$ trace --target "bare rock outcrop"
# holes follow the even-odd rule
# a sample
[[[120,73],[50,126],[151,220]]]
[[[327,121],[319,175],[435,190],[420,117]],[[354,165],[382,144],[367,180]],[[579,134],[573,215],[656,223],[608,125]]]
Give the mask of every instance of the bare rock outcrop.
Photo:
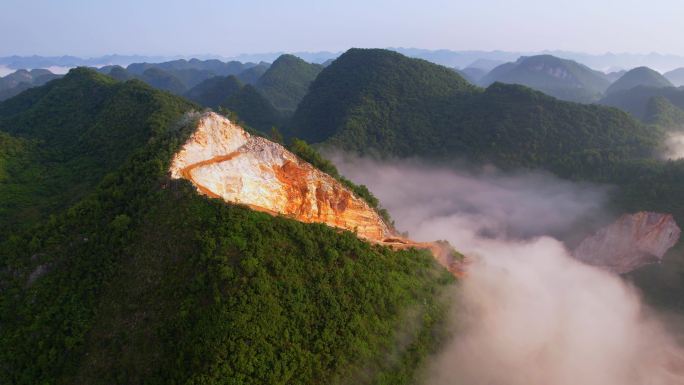
[[[319,222],[334,227],[356,232],[359,237],[396,249],[416,248],[429,250],[438,262],[457,277],[464,276],[465,260],[446,242],[415,242],[400,236],[384,222],[378,213],[363,200],[334,178],[305,162],[279,144],[250,134],[226,118],[213,112],[201,114],[194,132],[173,159],[170,170],[172,178],[189,180],[197,189],[199,193],[228,202],[243,204],[253,209],[276,215],[284,215],[303,222]]]
[[[627,273],[645,265],[661,261],[666,252],[678,242],[681,232],[672,215],[650,212],[640,212],[635,214],[625,214],[612,224],[601,229],[595,234],[583,240],[573,252],[573,256],[582,262],[609,270],[619,274]]]
[[[394,234],[373,208],[334,178],[303,161],[280,145],[261,137],[251,135],[223,116],[211,112],[201,115],[195,132],[174,157],[170,171],[173,178],[184,178],[190,180],[200,193],[234,203],[244,204],[256,210],[288,216],[303,222],[318,222],[356,232],[359,236],[372,241],[381,242]]]

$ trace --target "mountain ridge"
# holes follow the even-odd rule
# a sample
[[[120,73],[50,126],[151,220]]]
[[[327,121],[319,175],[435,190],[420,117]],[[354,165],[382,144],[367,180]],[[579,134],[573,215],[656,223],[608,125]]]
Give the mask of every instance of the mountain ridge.
[[[0,145],[14,146],[12,151],[0,151],[0,179],[22,185],[27,182],[3,167],[23,151],[11,137],[39,137],[59,154],[62,149],[98,151],[77,138],[105,139],[108,169],[93,168],[92,181],[68,206],[51,207],[47,218],[23,229],[11,227],[9,236],[0,238],[0,377],[14,384],[56,383],[112,384],[122,381],[131,384],[156,383],[224,383],[227,377],[246,383],[273,383],[286,378],[300,384],[335,383],[354,376],[407,385],[425,356],[436,348],[447,307],[434,296],[453,282],[453,277],[435,264],[428,252],[411,249],[396,251],[359,240],[355,234],[316,223],[306,224],[280,216],[273,216],[198,194],[189,181],[170,179],[168,172],[173,157],[194,131],[196,121],[180,118],[198,106],[134,80],[123,83],[86,69],[78,69],[59,80],[27,91],[0,104],[0,122],[24,122],[20,125],[0,125]],[[83,168],[65,167],[56,176],[70,181],[84,177]],[[41,197],[24,202],[33,208]],[[387,362],[388,350],[397,359]],[[418,325],[406,331],[402,324]]]
[[[610,84],[604,74],[573,61],[559,58],[549,55],[540,55],[538,56],[522,57],[513,63],[507,63],[497,67],[479,81],[480,85],[487,86],[497,81],[499,82],[524,85],[563,100],[582,102],[597,101]]]
[[[609,95],[616,92],[623,91],[639,86],[658,88],[672,87],[673,85],[663,76],[659,73],[647,67],[642,66],[629,70],[606,89],[606,94]]]

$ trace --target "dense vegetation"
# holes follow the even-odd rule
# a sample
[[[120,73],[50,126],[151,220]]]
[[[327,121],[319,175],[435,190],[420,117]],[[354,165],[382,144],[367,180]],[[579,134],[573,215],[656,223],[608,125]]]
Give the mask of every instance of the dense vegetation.
[[[644,117],[644,121],[669,131],[679,131],[684,129],[684,109],[677,107],[667,98],[663,96],[656,96],[648,100],[646,107],[646,112]]]
[[[259,79],[256,84],[257,89],[280,111],[291,113],[296,109],[298,104],[307,92],[310,84],[323,69],[322,65],[308,63],[298,57],[291,55],[281,55]]]
[[[224,108],[231,110],[246,124],[263,132],[268,132],[272,126],[282,126],[287,118],[292,113],[308,90],[309,85],[323,68],[321,65],[308,63],[292,55],[282,55],[271,65],[260,63],[221,62],[216,60],[179,60],[161,63],[133,63],[125,69],[119,66],[103,66],[99,71],[121,81],[132,79],[139,79],[155,88],[183,96],[203,106],[215,109]]]
[[[610,83],[604,74],[571,60],[563,59],[550,55],[536,55],[538,56],[522,57],[514,63],[506,63],[495,68],[489,73],[478,81],[479,85],[488,86],[495,82],[524,85],[563,100],[579,102],[592,102],[600,99]]]
[[[419,156],[442,160],[465,159],[493,162],[503,167],[536,167],[540,165],[566,177],[581,176],[593,173],[600,164],[606,167],[618,161],[644,158],[658,144],[658,135],[618,110],[597,106],[563,102],[522,86],[496,83],[484,90],[470,86],[456,73],[446,68],[416,59],[411,59],[390,51],[352,49],[340,57],[320,74],[294,116],[290,134],[313,143],[323,142],[338,149],[382,156]]]
[[[600,101],[601,104],[616,107],[647,123],[656,123],[660,120],[670,120],[676,117],[671,114],[676,114],[678,110],[673,110],[669,107],[675,107],[679,110],[684,111],[684,90],[672,87],[656,87],[638,86],[625,90],[613,92]],[[659,114],[664,114],[664,116],[659,116]]]
[[[616,205],[628,211],[647,210],[672,213],[680,227],[684,227],[684,162],[684,158],[676,161],[661,162],[652,160],[646,160],[626,165],[616,169],[609,181],[620,186],[620,190],[616,197]],[[645,293],[645,299],[654,305],[670,311],[684,312],[684,240],[680,239],[679,244],[666,255],[662,263],[647,266],[630,274],[630,278]]]
[[[242,89],[243,85],[236,76],[232,75],[226,77],[220,76],[212,77],[200,83],[185,93],[185,97],[203,106],[216,109],[224,103],[226,99],[236,94]]]
[[[235,61],[225,62],[217,60],[200,60],[196,59],[186,60],[181,59],[162,63],[132,63],[125,69],[119,66],[108,66],[102,67],[98,71],[111,76],[118,80],[125,80],[136,78],[154,87],[179,95],[183,94],[204,81],[217,76],[224,77],[232,75],[236,76],[243,81],[252,84],[265,72],[268,67],[267,63],[243,63]]]
[[[52,82],[40,88],[34,88],[0,104],[0,129],[8,140],[2,142],[5,176],[0,183],[0,235],[11,229],[28,226],[45,219],[52,212],[70,206],[90,192],[103,176],[129,156],[133,150],[146,142],[152,134],[152,123],[169,118],[163,118],[172,109],[188,109],[190,104],[166,94],[154,91],[138,81],[119,83],[107,77],[85,69],[74,69],[63,79]]]
[[[255,85],[258,81],[270,67],[270,64],[262,62],[255,66],[247,69],[243,71],[236,75],[239,80],[244,83],[248,84]]]
[[[424,252],[412,250],[397,252],[363,242],[353,235],[318,224],[305,224],[199,196],[188,181],[168,180],[169,160],[191,133],[193,121],[173,125],[192,104],[134,81],[121,83],[81,68],[61,79],[0,104],[1,131],[0,140],[0,182],[23,185],[11,171],[19,161],[41,168],[57,167],[62,187],[84,180],[76,195],[63,194],[76,202],[65,209],[66,203],[40,209],[51,215],[25,231],[14,229],[0,240],[0,379],[13,384],[121,383],[134,384],[287,384],[356,383],[396,384],[411,383],[414,369],[435,344],[444,309],[438,299],[440,290],[453,279]],[[39,190],[26,196],[26,207],[40,206],[45,196]]]
[[[187,88],[179,78],[159,68],[153,67],[144,71],[139,77],[140,80],[155,88],[175,94],[180,95],[185,92]]]
[[[398,154],[400,150],[392,148],[393,144],[405,145],[404,152],[413,146],[398,137],[406,133],[427,141],[438,140],[427,127],[417,125],[425,122],[409,121],[417,114],[438,116],[434,113],[446,101],[459,102],[459,94],[472,94],[477,90],[452,70],[417,59],[409,59],[393,51],[351,49],[323,70],[310,87],[310,91],[301,102],[288,132],[311,143],[317,143],[348,132],[358,146],[351,143],[342,145],[346,150],[356,146],[361,150],[375,149],[391,154]]]
[[[257,91],[255,87],[249,84],[244,86],[235,94],[230,96],[221,103],[219,107],[224,107],[236,113],[240,120],[252,127],[263,132],[268,132],[269,129],[275,126],[281,126],[283,121],[283,117],[263,95]]]
[[[228,109],[243,123],[263,133],[269,132],[272,127],[282,125],[284,117],[267,99],[250,84],[245,85],[236,77],[232,75],[225,77],[217,76],[204,81],[187,92],[185,96],[203,106],[215,109]]]
[[[666,87],[672,87],[673,85],[661,74],[647,67],[638,67],[628,71],[616,81],[607,88],[606,93],[609,95],[615,92],[624,91],[638,86],[659,88]]]
[[[49,81],[61,77],[45,69],[39,69],[25,70],[21,69],[0,78],[0,101],[2,101],[17,95],[27,89],[45,84]]]
[[[617,109],[564,102],[521,86],[496,83],[483,90],[466,86],[459,74],[420,60],[410,59],[389,51],[353,49],[344,54],[321,73],[300,105],[289,133],[321,145],[382,157],[419,157],[444,162],[463,160],[494,164],[504,169],[518,167],[549,170],[563,177],[611,184],[615,186],[612,203],[616,212],[648,210],[672,213],[679,224],[684,224],[684,160],[662,162],[651,156],[659,149],[663,135],[662,126],[645,126]],[[663,263],[634,274],[635,281],[655,304],[684,308],[681,295],[684,291],[684,262],[676,250]],[[680,115],[673,105],[676,99],[671,98],[668,105],[652,105],[662,120],[666,117],[662,112],[669,111],[669,121],[679,121]]]

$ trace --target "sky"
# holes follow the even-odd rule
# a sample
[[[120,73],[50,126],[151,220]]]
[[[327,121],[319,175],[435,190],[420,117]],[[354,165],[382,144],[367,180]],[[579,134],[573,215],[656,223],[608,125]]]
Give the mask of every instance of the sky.
[[[584,0],[564,1],[542,0],[479,0],[459,1],[429,0],[411,1],[389,0],[346,0],[342,1],[294,0],[1,0],[0,5],[0,55],[72,55],[89,57],[107,54],[176,55],[211,54],[230,56],[245,53],[315,51],[342,51],[352,47],[404,47],[461,50],[498,50],[528,52],[550,49],[592,53],[619,52],[644,53],[654,52],[684,55],[684,47],[680,38],[684,33],[684,0]]]

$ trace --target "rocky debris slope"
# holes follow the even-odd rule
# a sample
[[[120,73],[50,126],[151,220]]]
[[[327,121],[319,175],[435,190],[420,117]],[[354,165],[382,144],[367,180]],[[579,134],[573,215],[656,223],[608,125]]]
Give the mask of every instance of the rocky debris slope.
[[[373,208],[335,179],[302,160],[278,144],[261,137],[251,135],[224,117],[212,112],[201,115],[195,132],[173,159],[170,172],[173,178],[186,178],[196,186],[200,193],[234,203],[244,204],[254,209],[288,216],[303,222],[317,222],[356,232],[359,236],[372,241],[381,242],[394,234]]]
[[[614,223],[600,230],[595,234],[583,240],[573,252],[573,256],[582,262],[609,270],[619,274],[624,274],[650,263],[659,262],[668,250],[678,242],[681,232],[672,215],[650,212],[640,212],[635,214],[625,214]]]

